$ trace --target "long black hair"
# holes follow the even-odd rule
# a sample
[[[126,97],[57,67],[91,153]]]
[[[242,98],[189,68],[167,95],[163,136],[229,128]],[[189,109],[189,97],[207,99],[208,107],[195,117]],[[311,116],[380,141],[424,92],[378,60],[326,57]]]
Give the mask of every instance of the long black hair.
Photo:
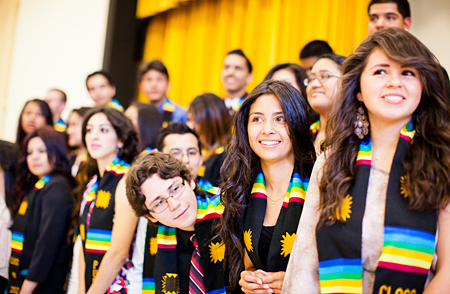
[[[3,171],[4,175],[4,179],[5,201],[8,208],[12,216],[17,207],[16,199],[13,192],[14,181],[14,177],[16,172],[17,164],[19,153],[19,149],[17,145],[6,141],[0,140],[0,166]]]
[[[51,111],[47,103],[44,101],[40,99],[34,99],[27,101],[24,106],[19,117],[18,126],[16,136],[16,145],[17,143],[20,149],[21,147],[22,142],[27,134],[24,130],[22,124],[22,118],[24,111],[26,107],[29,103],[37,103],[40,108],[41,111],[43,116],[45,117],[46,125],[51,126],[53,126],[53,120]]]

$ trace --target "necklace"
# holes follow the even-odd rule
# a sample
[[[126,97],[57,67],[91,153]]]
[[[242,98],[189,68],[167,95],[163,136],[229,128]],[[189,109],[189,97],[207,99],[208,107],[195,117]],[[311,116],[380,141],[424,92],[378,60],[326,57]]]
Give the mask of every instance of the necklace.
[[[273,204],[274,204],[280,200],[286,197],[285,196],[284,194],[281,198],[275,200],[271,198],[266,194],[267,198],[271,200]]]

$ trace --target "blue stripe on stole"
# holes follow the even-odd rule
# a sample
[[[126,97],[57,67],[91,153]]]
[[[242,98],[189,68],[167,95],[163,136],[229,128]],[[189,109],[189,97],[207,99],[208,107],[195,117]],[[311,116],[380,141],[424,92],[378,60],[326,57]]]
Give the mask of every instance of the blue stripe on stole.
[[[97,241],[111,242],[112,232],[108,230],[106,230],[98,229],[90,228],[87,233],[89,239]]]
[[[362,267],[361,259],[353,259],[337,258],[339,259],[327,260],[319,262],[319,274],[324,275],[338,273],[362,273],[363,270]]]
[[[225,294],[226,292],[225,286],[224,288],[220,289],[213,290],[205,293],[209,294]]]
[[[401,242],[407,244],[416,245],[429,248],[430,249],[435,249],[435,237],[433,234],[408,228],[386,227],[385,226],[384,242],[389,241]]]

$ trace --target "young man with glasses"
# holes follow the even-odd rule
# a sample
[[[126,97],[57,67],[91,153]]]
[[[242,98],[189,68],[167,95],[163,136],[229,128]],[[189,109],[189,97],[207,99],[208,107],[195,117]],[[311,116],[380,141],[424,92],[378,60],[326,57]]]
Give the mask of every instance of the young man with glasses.
[[[223,211],[218,195],[213,196],[197,188],[195,181],[190,170],[182,163],[171,155],[153,151],[141,155],[131,167],[126,177],[127,197],[136,215],[147,217],[150,221],[159,223],[158,231],[156,240],[150,240],[148,251],[156,253],[152,264],[145,264],[143,290],[153,290],[157,293],[225,293],[225,279],[223,271],[224,247],[222,242],[214,238],[214,227]]]

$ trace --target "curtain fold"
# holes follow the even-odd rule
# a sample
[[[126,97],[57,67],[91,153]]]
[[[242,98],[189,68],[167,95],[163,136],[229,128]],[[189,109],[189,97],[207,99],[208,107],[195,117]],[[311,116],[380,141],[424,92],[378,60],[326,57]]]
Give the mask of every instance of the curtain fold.
[[[186,106],[199,94],[205,92],[213,92],[223,97],[224,93],[220,80],[220,74],[224,56],[228,51],[239,48],[243,50],[253,64],[255,80],[248,86],[248,92],[259,83],[274,64],[282,62],[299,62],[299,51],[310,41],[318,39],[327,41],[337,54],[348,55],[367,35],[367,7],[370,0],[197,0],[153,16],[150,20],[146,38],[143,59],[160,58],[166,65],[169,71],[171,86],[169,97],[178,103]],[[181,1],[157,0],[161,2],[172,3]],[[140,93],[139,100],[147,101],[144,95]]]

